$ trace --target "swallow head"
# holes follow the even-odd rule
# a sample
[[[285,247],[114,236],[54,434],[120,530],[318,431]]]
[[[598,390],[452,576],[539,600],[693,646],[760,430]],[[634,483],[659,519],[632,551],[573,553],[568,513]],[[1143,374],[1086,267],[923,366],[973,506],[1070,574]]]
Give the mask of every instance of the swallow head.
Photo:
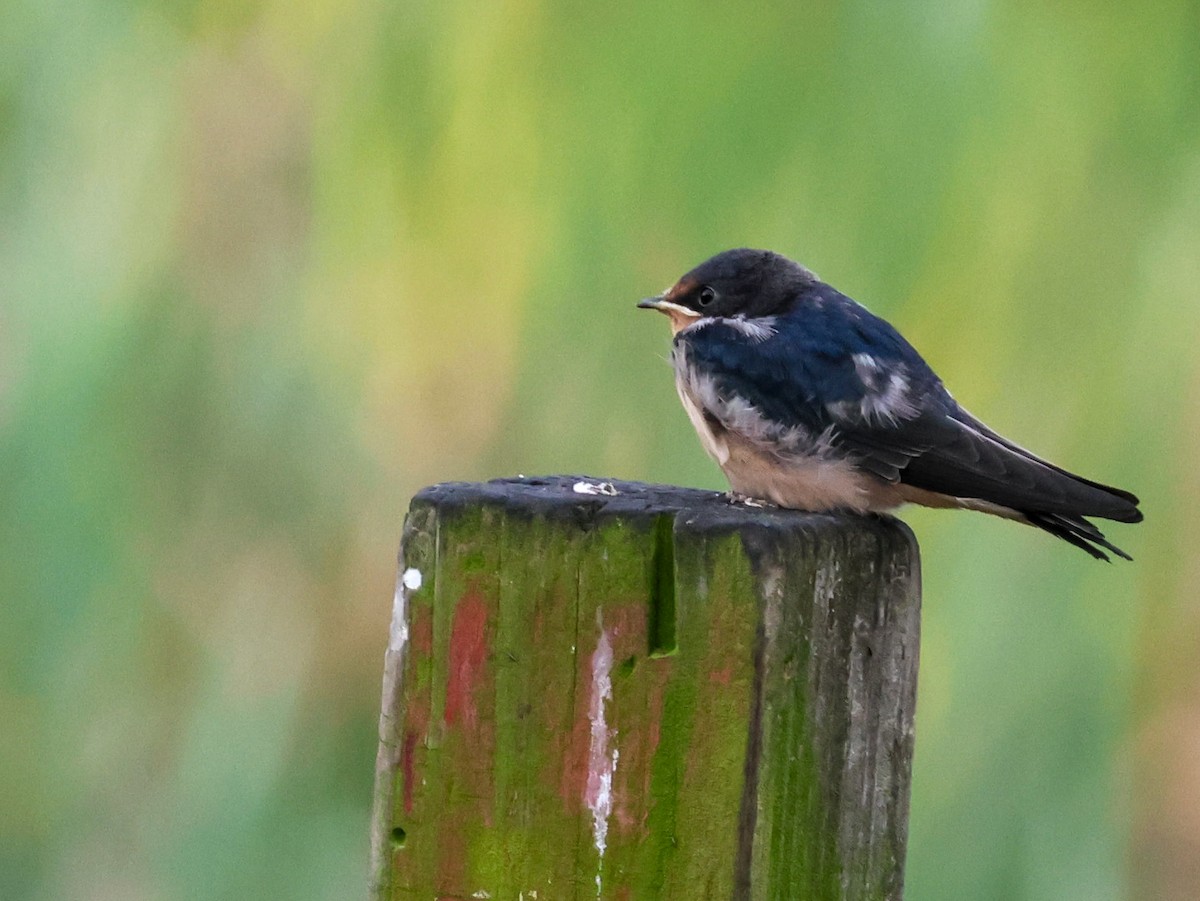
[[[723,252],[707,260],[687,273],[662,294],[642,300],[637,306],[662,312],[671,318],[674,331],[710,317],[754,319],[782,314],[791,309],[806,290],[820,282],[813,273],[788,258],[770,251],[742,248]]]

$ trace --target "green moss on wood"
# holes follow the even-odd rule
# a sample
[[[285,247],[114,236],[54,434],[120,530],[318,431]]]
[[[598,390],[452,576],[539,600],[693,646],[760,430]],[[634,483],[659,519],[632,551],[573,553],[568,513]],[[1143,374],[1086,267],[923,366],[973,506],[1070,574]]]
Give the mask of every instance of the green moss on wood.
[[[817,517],[736,508],[708,494],[619,483],[617,498],[578,497],[566,479],[436,487],[416,498],[406,526],[401,567],[419,566],[423,585],[408,598],[409,642],[405,656],[389,651],[376,804],[373,877],[376,898],[434,897],[553,898],[897,898],[901,887],[917,627],[915,547],[907,530],[888,520]]]

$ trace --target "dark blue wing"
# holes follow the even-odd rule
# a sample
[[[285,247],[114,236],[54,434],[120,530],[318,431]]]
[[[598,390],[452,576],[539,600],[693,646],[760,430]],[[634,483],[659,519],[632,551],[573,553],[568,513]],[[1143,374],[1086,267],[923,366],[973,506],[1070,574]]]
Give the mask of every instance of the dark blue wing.
[[[786,316],[764,320],[775,334],[763,340],[721,321],[679,334],[675,343],[685,345],[689,360],[716,380],[722,392],[742,397],[773,422],[818,433],[829,427],[850,425],[865,401],[886,395],[890,377],[899,373],[905,380],[906,396],[952,404],[938,380],[916,351],[888,324],[830,288],[817,302]],[[867,415],[865,419],[887,419],[892,417]]]

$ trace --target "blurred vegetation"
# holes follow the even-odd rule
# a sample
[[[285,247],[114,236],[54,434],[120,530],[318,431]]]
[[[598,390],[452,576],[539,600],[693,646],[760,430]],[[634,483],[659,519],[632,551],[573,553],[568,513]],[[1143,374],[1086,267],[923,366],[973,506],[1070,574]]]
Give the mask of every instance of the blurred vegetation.
[[[632,306],[713,252],[734,245],[768,246],[797,258],[899,325],[974,412],[1039,453],[1142,494],[1147,523],[1110,532],[1138,561],[1109,568],[1042,534],[983,517],[921,511],[906,514],[922,541],[927,589],[908,887],[911,899],[1192,899],[1200,895],[1200,475],[1200,9],[1196,3],[840,3],[714,7],[508,2],[15,2],[0,27],[0,832],[0,898],[355,898],[364,879],[380,666],[405,499],[424,483],[526,472],[582,472],[723,488],[673,396],[664,323]]]

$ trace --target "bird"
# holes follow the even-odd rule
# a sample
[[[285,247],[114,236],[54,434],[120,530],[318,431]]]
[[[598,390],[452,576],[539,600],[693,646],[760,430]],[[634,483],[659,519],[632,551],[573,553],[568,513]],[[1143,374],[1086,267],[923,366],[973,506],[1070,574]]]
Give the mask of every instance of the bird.
[[[964,409],[914,347],[894,327],[789,258],[772,251],[740,248],[719,253],[688,272],[662,294],[641,300],[636,306],[668,315],[673,333],[671,358],[678,395],[703,446],[727,476],[732,501],[818,512],[885,513],[906,503],[980,511],[1035,526],[1107,562],[1109,552],[1129,561],[1133,558],[1110,542],[1089,517],[1135,524],[1143,519],[1135,494],[1081,477],[1036,455],[999,434]]]

